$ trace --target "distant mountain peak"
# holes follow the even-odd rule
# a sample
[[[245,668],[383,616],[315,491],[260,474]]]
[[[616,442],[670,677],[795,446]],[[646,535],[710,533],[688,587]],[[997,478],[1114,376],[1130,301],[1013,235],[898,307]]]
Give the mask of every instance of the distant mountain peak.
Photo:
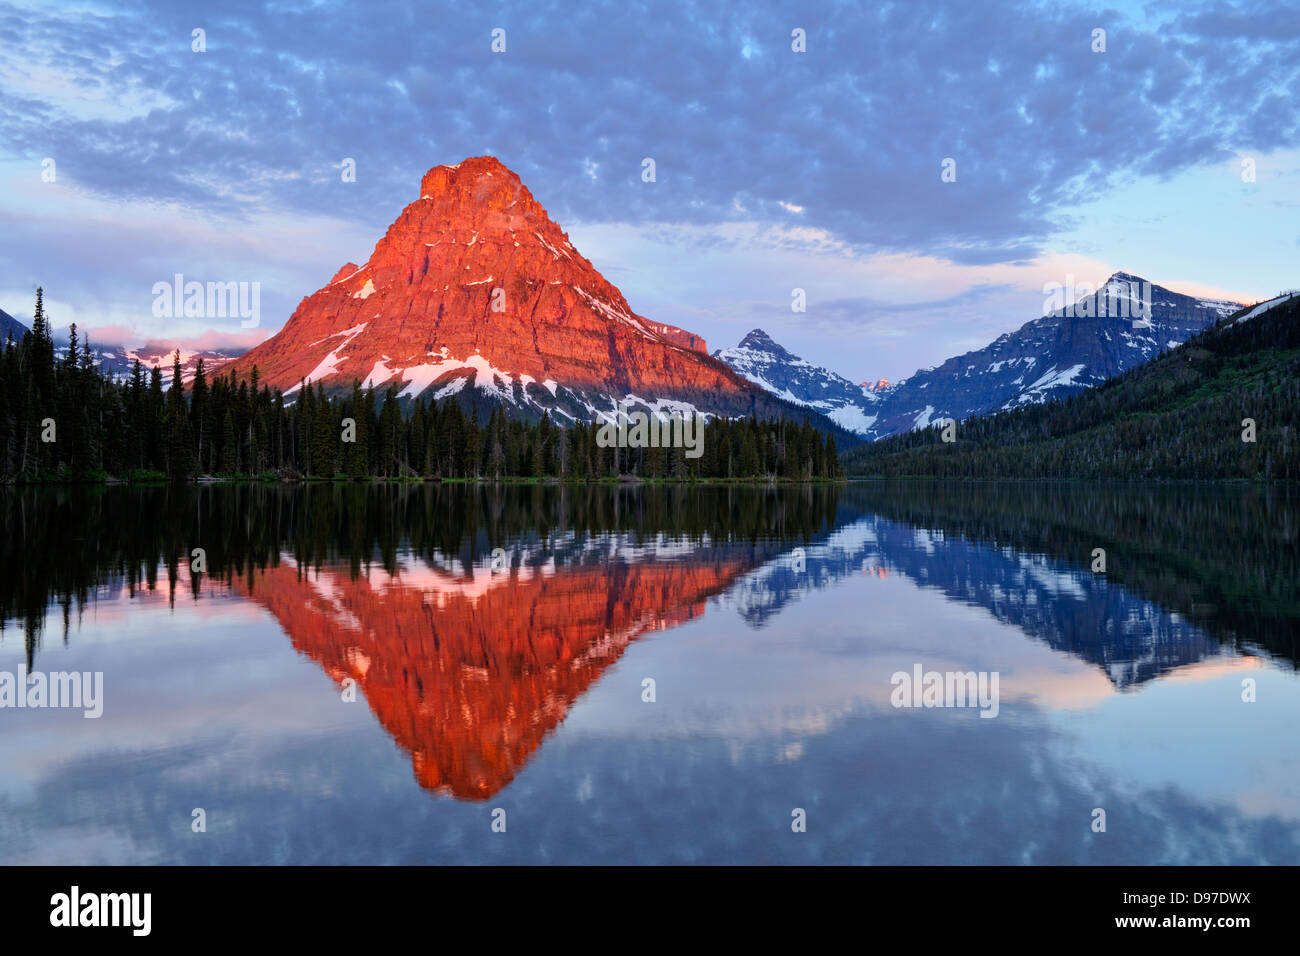
[[[776,342],[763,329],[755,328],[748,333],[735,348],[716,350],[713,355],[747,380],[785,400],[819,411],[841,426],[859,435],[868,434],[876,419],[871,407],[879,400],[874,393],[827,369],[816,365],[793,354]]]
[[[738,347],[749,348],[762,348],[779,347],[771,337],[761,328],[754,328],[742,338]]]
[[[769,355],[775,360],[787,362],[798,362],[803,361],[776,342],[770,335],[760,328],[754,328],[746,335],[733,350],[725,350],[730,354],[739,350],[746,350],[761,354]]]

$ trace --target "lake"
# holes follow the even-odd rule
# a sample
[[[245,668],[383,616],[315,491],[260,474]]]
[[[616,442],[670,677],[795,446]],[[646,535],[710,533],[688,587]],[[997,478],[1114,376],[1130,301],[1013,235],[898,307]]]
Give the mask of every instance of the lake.
[[[58,864],[680,863],[1300,864],[1300,650],[1300,500],[1278,487],[901,482],[767,488],[453,485],[247,486],[0,489],[6,531],[0,580],[0,677],[13,674],[0,716],[0,862]],[[87,675],[80,706],[50,707],[58,674]],[[49,693],[22,698],[28,674]]]

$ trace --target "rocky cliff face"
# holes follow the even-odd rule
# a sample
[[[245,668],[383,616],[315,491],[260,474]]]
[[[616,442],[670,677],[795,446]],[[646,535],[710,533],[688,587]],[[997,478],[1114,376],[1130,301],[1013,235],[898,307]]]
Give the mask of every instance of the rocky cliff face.
[[[572,420],[589,419],[630,395],[657,409],[691,407],[716,414],[780,413],[778,403],[707,355],[704,341],[691,333],[635,314],[620,292],[583,257],[515,174],[492,157],[475,157],[454,166],[436,166],[423,177],[419,197],[402,211],[364,265],[345,264],[327,285],[303,301],[281,331],[233,364],[238,375],[247,377],[255,363],[263,380],[293,396],[303,381],[321,382],[329,392],[349,388],[354,378],[374,387],[398,386],[402,397],[442,398],[462,393],[504,403],[526,416],[545,409]]]

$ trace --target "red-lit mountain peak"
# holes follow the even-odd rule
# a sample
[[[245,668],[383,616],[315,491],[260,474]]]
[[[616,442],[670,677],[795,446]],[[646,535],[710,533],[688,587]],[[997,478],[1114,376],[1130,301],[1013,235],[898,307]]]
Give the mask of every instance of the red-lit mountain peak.
[[[485,156],[431,169],[422,179],[419,198],[402,211],[363,266],[344,265],[329,284],[304,300],[279,333],[245,355],[234,367],[245,377],[256,363],[263,381],[292,394],[303,379],[322,382],[329,391],[349,387],[354,378],[379,388],[397,383],[404,397],[442,398],[472,386],[491,397],[526,409],[547,407],[580,419],[631,393],[650,403],[666,399],[721,413],[752,411],[756,389],[706,354],[702,338],[635,314],[621,293],[580,254],[515,173],[494,158]]]

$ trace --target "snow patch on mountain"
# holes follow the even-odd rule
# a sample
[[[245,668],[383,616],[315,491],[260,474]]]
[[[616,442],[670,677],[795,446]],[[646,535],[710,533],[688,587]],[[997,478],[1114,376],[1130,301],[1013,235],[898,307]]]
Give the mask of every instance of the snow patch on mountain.
[[[327,354],[305,379],[308,385],[316,381],[335,374],[338,370],[338,366],[347,357],[341,353],[353,339],[364,331],[368,323],[362,323],[349,329],[334,333],[321,341],[340,336],[345,336],[344,341],[332,351]],[[288,396],[301,388],[301,382],[285,390],[284,394]]]
[[[1278,305],[1290,300],[1297,293],[1289,292],[1257,305],[1246,314],[1235,320],[1233,324],[1239,324],[1254,318],[1273,308]]]
[[[826,416],[842,427],[856,434],[863,435],[869,434],[878,417],[874,414],[868,414],[859,406],[848,404],[825,412]]]

